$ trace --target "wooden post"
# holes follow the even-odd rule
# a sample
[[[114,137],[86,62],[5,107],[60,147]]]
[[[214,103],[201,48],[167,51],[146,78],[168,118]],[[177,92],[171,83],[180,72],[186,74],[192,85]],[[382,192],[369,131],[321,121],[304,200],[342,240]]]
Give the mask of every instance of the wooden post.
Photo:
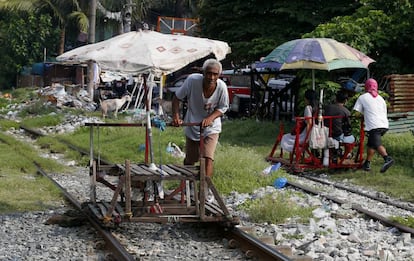
[[[90,126],[90,171],[90,200],[94,203],[96,203],[96,174],[97,170],[96,165],[96,161],[94,160],[93,141],[93,126]]]
[[[92,166],[92,175],[90,175],[90,200],[94,203],[96,203],[96,161],[93,161]]]
[[[185,190],[186,200],[186,204],[187,208],[189,208],[191,203],[190,195],[191,193],[190,184],[189,180],[185,180]]]
[[[126,214],[127,218],[128,218],[132,217],[131,204],[131,177],[130,166],[130,162],[131,161],[127,160],[125,162],[125,173],[126,177],[125,182],[125,189],[124,187],[126,200],[125,204]]]
[[[205,216],[205,204],[206,196],[205,198],[206,181],[205,176],[206,178],[205,167],[205,158],[201,156],[200,161],[200,203],[200,219],[203,220],[204,220]]]

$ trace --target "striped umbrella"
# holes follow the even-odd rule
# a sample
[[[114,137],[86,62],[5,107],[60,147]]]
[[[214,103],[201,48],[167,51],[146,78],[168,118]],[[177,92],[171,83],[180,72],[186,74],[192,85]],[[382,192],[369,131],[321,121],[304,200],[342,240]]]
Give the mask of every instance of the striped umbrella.
[[[375,62],[372,58],[344,43],[328,38],[306,38],[302,39],[298,39],[286,42],[275,48],[272,52],[262,59],[260,63],[256,64],[256,68],[267,68],[280,70],[293,69],[312,69],[313,83],[313,89],[315,89],[314,72],[313,70],[325,70],[329,71],[338,69],[351,68],[363,68],[368,69],[368,65],[373,62]]]

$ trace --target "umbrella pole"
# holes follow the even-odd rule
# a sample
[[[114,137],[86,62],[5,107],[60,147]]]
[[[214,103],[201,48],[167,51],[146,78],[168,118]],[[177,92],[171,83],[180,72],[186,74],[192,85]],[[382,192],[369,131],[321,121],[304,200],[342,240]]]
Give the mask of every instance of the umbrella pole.
[[[148,134],[148,117],[147,113],[148,111],[147,106],[147,102],[145,103],[146,111],[146,121],[145,144],[145,164],[148,164],[149,162],[149,158],[148,160],[149,154],[149,144],[148,139],[149,141]],[[147,96],[148,90],[147,92],[146,77],[145,75],[142,75],[142,84],[144,92],[144,96],[146,97],[146,102],[147,100]]]
[[[314,91],[315,89],[315,73],[313,68],[311,72],[312,74],[312,87]]]
[[[324,89],[320,89],[320,94],[319,109],[318,116],[321,121],[321,119],[323,114],[322,109],[323,111],[323,101]]]
[[[163,103],[163,91],[164,85],[166,78],[166,77],[163,73],[160,79],[159,92],[159,99],[160,101],[158,111],[158,115],[164,117],[164,110],[162,105]]]
[[[155,169],[155,165],[153,159],[152,138],[152,129],[150,115],[151,100],[152,92],[152,84],[148,89],[146,75],[143,75],[143,80],[144,86],[146,93],[146,141],[145,160],[146,164],[150,163],[150,167],[154,167]],[[149,163],[148,161],[148,156],[150,159]]]

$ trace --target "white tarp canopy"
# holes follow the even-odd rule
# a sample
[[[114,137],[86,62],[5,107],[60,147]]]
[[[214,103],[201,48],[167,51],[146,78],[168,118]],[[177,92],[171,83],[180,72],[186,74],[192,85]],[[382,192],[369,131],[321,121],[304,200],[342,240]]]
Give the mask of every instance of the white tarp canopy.
[[[100,42],[83,46],[64,53],[57,57],[57,61],[68,62],[86,63],[89,61],[94,61],[100,66],[102,70],[116,71],[126,73],[150,73],[157,77],[169,74],[178,70],[193,62],[212,54],[219,60],[224,59],[227,54],[232,51],[226,42],[204,38],[180,35],[165,34],[148,30],[135,31],[128,32]]]
[[[92,61],[96,62],[102,70],[138,74],[149,74],[156,77],[169,74],[178,70],[198,60],[213,54],[218,60],[222,60],[231,50],[226,42],[191,36],[166,34],[148,30],[140,30],[122,34],[101,42],[86,45],[67,52],[57,57],[57,60],[62,62],[85,63]],[[147,121],[146,125],[148,134],[146,136],[149,146],[149,151],[151,158],[150,162],[153,163],[152,139],[150,116],[150,109],[152,88],[150,86],[146,100]],[[144,85],[146,90],[146,77],[144,77]],[[146,158],[148,153],[146,150]]]

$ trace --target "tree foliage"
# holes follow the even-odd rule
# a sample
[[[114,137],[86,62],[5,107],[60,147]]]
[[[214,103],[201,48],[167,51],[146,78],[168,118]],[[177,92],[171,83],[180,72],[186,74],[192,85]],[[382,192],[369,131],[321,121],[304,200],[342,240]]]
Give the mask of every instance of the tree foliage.
[[[248,64],[266,55],[277,46],[289,40],[299,38],[305,33],[312,31],[317,25],[328,21],[332,18],[336,16],[351,14],[359,6],[357,2],[350,0],[343,1],[335,0],[331,1],[315,0],[268,1],[266,0],[204,0],[200,10],[201,26],[202,35],[208,37],[225,41],[231,44],[232,50],[230,57],[235,63],[242,64]]]
[[[0,54],[2,61],[0,72],[0,88],[13,86],[16,76],[21,70],[23,66],[43,61],[44,48],[51,50],[55,50],[58,43],[58,30],[52,28],[52,18],[47,14],[36,15],[32,13],[18,12],[0,12],[1,16],[0,21]]]
[[[152,12],[161,16],[165,16],[185,18],[194,18],[198,15],[199,7],[203,4],[204,0],[151,0],[151,8]]]
[[[414,39],[414,13],[412,0],[361,0],[362,6],[353,14],[334,18],[329,22],[319,25],[311,32],[303,35],[306,37],[329,37],[346,43],[365,53],[377,61],[371,67],[371,71],[379,78],[385,75],[395,73],[403,74],[406,73],[412,73],[414,52],[412,44]]]
[[[111,19],[117,21],[120,27],[120,32],[123,32],[127,22],[125,20],[127,12],[131,12],[128,21],[133,25],[141,27],[148,10],[148,9],[152,7],[155,1],[147,0],[124,0],[120,1],[112,0],[98,0],[98,6],[99,14],[107,19]]]
[[[414,65],[414,49],[412,45],[414,36],[414,19],[413,0],[301,0],[279,1],[257,0],[130,0],[116,1],[112,0],[100,0],[110,12],[121,12],[125,7],[125,3],[133,3],[133,22],[146,22],[155,15],[200,18],[200,36],[226,41],[231,45],[232,53],[227,57],[237,65],[244,66],[258,60],[269,53],[277,46],[289,40],[305,37],[329,37],[348,44],[366,53],[377,61],[369,67],[376,77],[393,73],[410,73]],[[40,59],[43,48],[56,48],[55,27],[61,31],[61,42],[68,26],[72,38],[88,27],[87,18],[89,5],[87,0],[12,0],[0,1],[0,11],[1,15],[0,20],[0,52],[4,61],[0,69],[0,82],[5,82],[7,72],[17,72],[24,65]],[[24,18],[19,18],[16,12],[11,10],[25,10],[30,12],[19,14]],[[37,20],[30,20],[31,12],[36,12]],[[57,54],[63,51],[62,43]],[[16,78],[9,75],[8,80]],[[24,19],[24,23],[19,19]]]
[[[60,43],[58,53],[61,54],[64,52],[65,35],[67,25],[71,21],[76,21],[78,28],[80,32],[87,32],[89,25],[89,21],[87,16],[85,12],[81,9],[80,2],[75,0],[70,1],[64,0],[11,0],[0,2],[0,8],[4,10],[35,12],[39,14],[50,14],[55,20],[55,25],[59,27],[60,31]]]

